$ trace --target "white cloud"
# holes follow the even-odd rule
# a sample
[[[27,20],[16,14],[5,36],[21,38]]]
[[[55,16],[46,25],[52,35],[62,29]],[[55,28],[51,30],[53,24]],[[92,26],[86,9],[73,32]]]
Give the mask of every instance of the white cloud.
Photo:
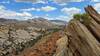
[[[26,2],[30,3],[28,2],[35,3],[43,3],[44,4],[48,2],[45,0],[14,0],[17,2]]]
[[[9,10],[7,10],[4,6],[0,5],[0,18],[15,19],[23,20],[28,19],[29,19],[33,16],[31,14],[27,12],[23,12],[21,13]]]
[[[37,9],[34,8],[30,8],[26,9],[22,9],[19,11],[33,11]]]
[[[57,8],[50,6],[44,6],[46,7],[36,8],[32,8],[22,9],[19,11],[42,11],[49,12],[57,9]]]
[[[16,0],[16,2],[36,2],[40,0],[38,0]]]
[[[68,16],[62,15],[60,15],[56,17],[50,17],[47,13],[45,17],[44,15],[43,18],[51,20],[61,20],[69,22],[72,18]]]
[[[66,14],[69,15],[71,15],[79,13],[81,10],[81,9],[74,7],[68,8],[66,7],[61,10],[61,11]]]
[[[67,5],[67,3],[62,3],[60,4],[57,5],[63,6]]]
[[[93,2],[100,2],[100,0],[90,0]]]
[[[40,3],[44,4],[49,3],[47,1],[43,1],[41,0],[36,3]]]
[[[17,2],[25,2],[38,3],[43,3],[43,4],[47,3],[49,3],[47,2],[51,0],[15,0]],[[52,1],[56,3],[60,3],[73,2],[80,2],[85,0],[52,0]]]
[[[94,3],[94,7],[99,13],[100,11],[100,3],[96,3],[95,5]]]
[[[73,19],[73,15],[79,13],[80,13],[81,9],[75,7],[69,8],[65,8],[67,7],[64,8],[60,11],[66,14],[64,16],[63,14],[58,16],[59,17],[52,17],[48,14],[47,14],[44,16],[42,17],[50,20],[54,19],[63,20],[64,20],[68,22],[69,21],[72,19]],[[37,17],[39,17],[38,15]]]
[[[40,9],[47,12],[52,11],[57,9],[57,8],[49,6],[44,6],[46,7],[43,7]]]
[[[20,9],[20,11],[28,12],[29,11],[41,11],[41,9],[39,8],[29,8],[25,9]]]
[[[41,11],[41,9],[37,8],[36,11]]]
[[[18,16],[27,17],[25,16],[31,17],[32,15],[31,14],[27,12],[22,12],[24,13],[14,13]]]
[[[58,3],[62,3],[71,2],[80,2],[85,0],[54,0],[54,2]]]
[[[1,10],[5,9],[5,7],[1,5],[0,7],[0,11]]]
[[[61,10],[61,11],[68,16],[67,17],[67,18],[72,19],[74,14],[80,13],[81,11],[81,9],[74,7],[68,8],[66,7]]]

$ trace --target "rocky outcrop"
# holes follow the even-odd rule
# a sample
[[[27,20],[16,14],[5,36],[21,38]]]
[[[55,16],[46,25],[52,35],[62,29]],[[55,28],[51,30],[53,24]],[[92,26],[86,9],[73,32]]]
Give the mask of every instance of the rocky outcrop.
[[[93,34],[97,39],[100,43],[100,15],[96,12],[92,6],[87,6],[89,7],[85,8],[86,12],[90,15],[91,19],[90,23],[91,22],[91,24],[89,24],[89,26],[88,27],[91,32],[92,34],[93,32]]]
[[[100,42],[99,44],[100,40],[100,30],[99,32],[100,28],[100,23],[99,25],[100,21],[98,20],[100,20],[99,16],[100,18],[100,15],[91,7],[93,6],[89,6],[85,8],[88,15],[89,14],[89,16],[88,16],[89,18],[86,18],[91,20],[87,22],[89,22],[89,24],[87,25],[84,24],[84,20],[82,17],[81,20],[83,20],[83,21],[72,19],[74,20],[70,21],[66,29],[67,30],[66,33],[68,37],[69,42],[67,43],[69,43],[67,47],[68,47],[68,50],[66,51],[71,52],[67,55],[72,56],[100,56]]]
[[[81,23],[78,21],[75,21],[71,22],[71,23],[67,28],[68,32],[67,36],[68,35],[70,41],[69,42],[69,46],[68,46],[70,50],[71,48],[71,52],[73,53],[73,56],[76,56],[74,55],[79,56],[99,56],[100,54],[100,49],[99,45],[100,45],[98,41],[96,39],[86,27],[86,26]],[[69,50],[68,49],[68,51],[69,51]]]
[[[55,52],[54,56],[67,56],[67,48],[68,42],[68,38],[64,33],[63,37],[58,40],[57,39],[56,46],[57,44],[56,54]]]
[[[100,24],[100,16],[98,12],[91,6],[89,4],[89,6],[85,8],[86,13],[88,13],[96,22]]]

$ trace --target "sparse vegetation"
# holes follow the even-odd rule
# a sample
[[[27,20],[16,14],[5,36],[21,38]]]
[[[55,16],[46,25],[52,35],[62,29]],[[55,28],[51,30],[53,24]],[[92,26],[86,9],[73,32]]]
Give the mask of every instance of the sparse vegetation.
[[[76,14],[72,17],[75,17],[73,18],[81,22],[86,25],[88,25],[92,22],[89,21],[92,19],[90,19],[88,14],[84,13],[82,14]]]
[[[88,14],[85,13],[81,15],[81,17],[83,21],[82,21],[85,25],[89,25],[91,23],[90,20],[92,19],[90,19]]]
[[[81,17],[81,14],[76,14],[72,17],[75,17],[73,18],[80,21]]]

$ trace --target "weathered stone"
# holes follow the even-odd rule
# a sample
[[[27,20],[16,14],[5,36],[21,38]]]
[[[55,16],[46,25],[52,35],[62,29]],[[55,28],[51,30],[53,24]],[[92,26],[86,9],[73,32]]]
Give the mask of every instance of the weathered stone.
[[[85,26],[78,21],[72,21],[71,24],[70,23],[67,29],[71,35],[72,36],[68,39],[70,39],[69,48],[71,48],[72,51],[72,48],[70,47],[74,47],[74,52],[72,53],[75,53],[77,51],[80,55],[81,56],[99,56],[100,54],[100,49],[98,45],[99,43],[91,33]],[[87,53],[87,51],[88,51],[88,52]]]
[[[55,52],[54,56],[67,56],[68,55],[67,52],[68,38],[67,36],[64,36],[57,41],[57,45],[56,54]]]
[[[100,24],[100,16],[98,12],[96,12],[96,11],[93,7],[89,5],[89,6],[85,8],[86,13],[88,13],[96,22]]]

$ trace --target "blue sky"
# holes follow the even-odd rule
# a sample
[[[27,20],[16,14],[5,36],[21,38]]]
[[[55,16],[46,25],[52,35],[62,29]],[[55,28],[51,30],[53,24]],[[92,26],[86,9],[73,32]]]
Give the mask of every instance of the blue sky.
[[[84,7],[88,6],[86,5],[92,5],[99,13],[100,9],[100,3],[99,3],[100,1],[98,0],[0,0],[0,16],[1,14],[0,18],[2,18],[15,19],[22,20],[31,19],[37,17],[42,17],[50,20],[54,19],[55,21],[55,19],[68,21],[73,18],[71,17],[75,14],[80,13],[84,13]]]

